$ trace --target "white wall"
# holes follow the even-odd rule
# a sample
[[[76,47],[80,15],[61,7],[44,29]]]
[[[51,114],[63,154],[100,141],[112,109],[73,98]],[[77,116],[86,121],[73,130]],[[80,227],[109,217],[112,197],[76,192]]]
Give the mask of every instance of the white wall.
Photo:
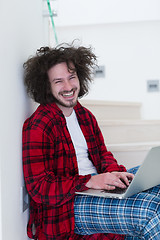
[[[15,0],[13,1],[1,1],[0,6],[0,29],[1,33],[0,44],[0,54],[1,52],[0,65],[1,84],[0,93],[0,107],[1,111],[0,126],[0,181],[1,185],[0,190],[0,239],[5,240],[24,240],[28,239],[26,233],[26,227],[28,219],[28,211],[22,213],[21,188],[23,185],[22,163],[21,150],[21,133],[23,121],[30,114],[30,109],[28,101],[26,97],[23,82],[22,66],[24,62],[33,52],[43,44],[43,27],[42,6],[42,2],[38,0]]]
[[[89,99],[121,101],[134,101],[142,103],[142,119],[160,119],[160,91],[155,93],[147,93],[147,80],[160,80],[160,73],[159,69],[160,63],[160,8],[160,1],[142,0],[131,1],[126,0],[120,1],[117,0],[113,1],[102,1],[94,0],[91,5],[90,0],[86,1],[77,1],[77,4],[73,4],[73,0],[63,1],[65,0],[57,0],[59,4],[57,8],[58,13],[58,17],[55,17],[56,26],[59,43],[64,42],[71,42],[75,39],[79,39],[81,44],[88,46],[91,45],[95,50],[95,52],[98,56],[98,61],[99,65],[104,65],[106,69],[106,76],[102,79],[95,79],[95,83],[91,86],[91,90],[87,98]],[[55,44],[52,28],[50,28],[51,35],[50,37],[51,45]],[[54,8],[54,0],[53,2],[53,10]]]
[[[0,240],[2,240],[2,213],[1,209],[2,205],[1,200],[1,177],[0,179]],[[1,170],[1,161],[0,162],[0,170]],[[1,160],[1,155],[0,154],[0,158]],[[1,172],[1,171],[0,171],[0,172]]]
[[[58,12],[58,17],[55,18],[55,22],[57,26],[74,26],[92,24],[114,23],[117,22],[127,22],[151,20],[160,20],[160,13],[159,15],[160,4],[159,0],[101,0],[66,0],[52,0],[52,8]]]

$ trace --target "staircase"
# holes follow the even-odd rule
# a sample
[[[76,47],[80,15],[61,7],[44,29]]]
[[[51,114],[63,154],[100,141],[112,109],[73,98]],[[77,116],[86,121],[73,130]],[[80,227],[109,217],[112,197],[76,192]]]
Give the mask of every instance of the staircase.
[[[148,152],[152,147],[160,145],[160,120],[141,120],[141,103],[119,102],[98,101],[88,100],[81,100],[82,105],[89,109],[96,117],[103,134],[107,148],[107,149],[113,153],[119,164],[122,164],[129,168],[140,165],[143,161]]]

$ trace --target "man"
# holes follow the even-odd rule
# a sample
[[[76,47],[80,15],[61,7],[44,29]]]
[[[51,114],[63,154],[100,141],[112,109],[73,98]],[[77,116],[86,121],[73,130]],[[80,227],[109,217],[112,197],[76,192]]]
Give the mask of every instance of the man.
[[[29,96],[40,104],[36,111],[25,122],[23,128],[23,164],[24,176],[27,189],[30,196],[30,217],[28,225],[28,237],[40,240],[55,240],[102,239],[132,239],[132,236],[136,236],[136,239],[160,239],[159,210],[159,187],[152,188],[150,191],[138,194],[125,200],[111,199],[79,195],[74,192],[85,190],[89,188],[113,190],[116,187],[125,188],[129,184],[129,180],[133,179],[134,175],[126,171],[124,166],[118,165],[111,152],[107,151],[102,134],[95,118],[91,112],[85,108],[78,102],[78,98],[88,93],[88,86],[91,79],[92,70],[96,63],[96,57],[89,48],[81,47],[68,46],[53,48],[42,48],[24,64],[25,72],[25,83]],[[35,230],[33,235],[33,227]]]

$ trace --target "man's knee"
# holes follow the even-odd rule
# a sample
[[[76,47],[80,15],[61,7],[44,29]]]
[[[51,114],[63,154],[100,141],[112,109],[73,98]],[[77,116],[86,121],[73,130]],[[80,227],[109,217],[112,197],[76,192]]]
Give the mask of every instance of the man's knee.
[[[155,215],[147,222],[142,231],[142,236],[143,236],[145,240],[151,240],[149,239],[159,240],[160,238],[160,214],[155,213]]]

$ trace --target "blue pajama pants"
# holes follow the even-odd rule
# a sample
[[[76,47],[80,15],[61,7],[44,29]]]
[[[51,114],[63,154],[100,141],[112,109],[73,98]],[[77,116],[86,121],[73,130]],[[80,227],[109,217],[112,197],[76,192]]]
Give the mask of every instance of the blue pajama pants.
[[[160,240],[160,185],[159,185],[144,192],[139,193],[126,199],[116,199],[99,197],[80,195],[76,195],[75,200],[74,206],[75,218],[75,233],[82,235],[89,235],[97,233],[109,233],[122,234],[126,235],[125,239],[130,240],[132,239],[137,240],[141,239],[148,240]],[[137,168],[128,171],[135,173]]]

